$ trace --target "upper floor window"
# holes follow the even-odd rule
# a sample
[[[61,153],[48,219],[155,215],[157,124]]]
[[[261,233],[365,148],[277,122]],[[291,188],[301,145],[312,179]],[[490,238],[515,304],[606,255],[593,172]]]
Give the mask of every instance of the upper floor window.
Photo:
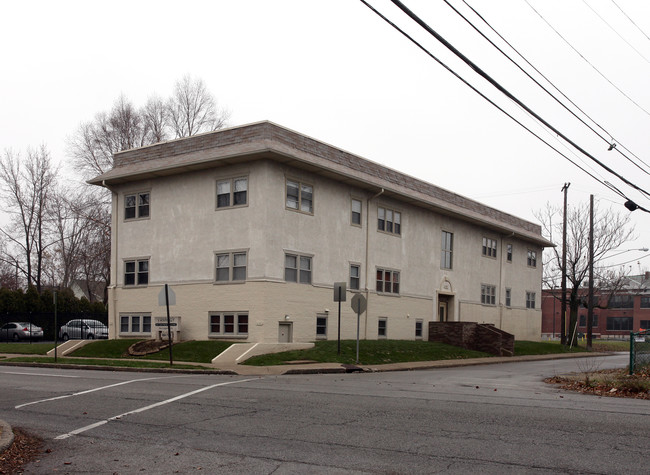
[[[149,259],[143,259],[141,260],[128,260],[124,261],[124,286],[147,285],[149,280]]]
[[[356,225],[361,225],[362,203],[362,201],[354,198],[351,201],[351,224]]]
[[[311,284],[312,280],[312,258],[308,256],[303,256],[291,254],[285,254],[285,281],[290,282],[297,282],[307,284]]]
[[[140,192],[142,193],[137,193],[125,195],[125,219],[133,219],[149,217],[150,211],[150,192]]]
[[[527,290],[526,295],[526,308],[533,309],[535,308],[535,302],[536,296],[535,292],[528,292]]]
[[[512,262],[513,254],[513,245],[511,244],[507,244],[506,249],[507,262]]]
[[[217,208],[221,208],[237,206],[242,206],[247,204],[248,177],[239,177],[235,178],[217,181]]]
[[[489,238],[483,237],[482,251],[482,255],[495,258],[497,257],[497,241]]]
[[[360,265],[356,264],[350,264],[350,282],[349,284],[350,290],[359,290],[360,286]]]
[[[481,304],[494,305],[496,304],[496,287],[493,285],[481,284]]]
[[[643,308],[650,308],[650,296],[641,296],[640,299],[640,307]]]
[[[536,262],[537,264],[536,257],[536,251],[528,250],[527,255],[527,265],[531,267],[536,267]]]
[[[378,292],[399,294],[399,289],[400,273],[397,271],[382,269],[377,269],[376,291]]]
[[[241,281],[246,280],[247,270],[247,256],[246,252],[232,252],[228,253],[220,253],[216,254],[216,282]]]
[[[452,269],[452,265],[453,263],[452,259],[453,245],[453,233],[442,231],[442,239],[441,262],[441,268],[446,269]]]
[[[613,295],[610,299],[608,303],[608,308],[634,308],[634,296],[630,295]]]
[[[286,207],[308,213],[313,214],[313,187],[314,186],[298,182],[287,180],[286,185]]]
[[[393,234],[400,235],[401,233],[401,213],[393,210],[382,207],[378,207],[378,230]]]

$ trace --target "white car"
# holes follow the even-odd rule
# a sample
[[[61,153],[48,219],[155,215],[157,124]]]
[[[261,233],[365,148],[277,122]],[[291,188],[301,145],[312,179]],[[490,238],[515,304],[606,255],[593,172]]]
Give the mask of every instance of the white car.
[[[59,331],[59,338],[66,342],[69,339],[108,339],[108,327],[100,321],[89,319],[74,319],[62,326]]]

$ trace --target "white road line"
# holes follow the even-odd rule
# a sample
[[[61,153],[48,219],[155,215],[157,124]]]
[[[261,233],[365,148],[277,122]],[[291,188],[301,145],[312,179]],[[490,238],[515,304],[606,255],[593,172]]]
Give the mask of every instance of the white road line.
[[[49,374],[38,373],[20,372],[0,371],[0,373],[5,374],[27,375],[40,376],[54,377],[71,378],[79,378],[80,376],[67,375]]]
[[[131,380],[96,388],[74,393],[30,402],[23,404],[15,406],[15,409],[19,409],[26,406],[37,404],[49,401],[57,400],[90,393],[114,387],[132,383],[137,382],[159,379],[165,379],[181,377],[182,376],[170,376],[168,377],[155,377],[139,379]]]
[[[162,401],[109,418],[72,431],[58,436],[53,439],[58,440],[62,440],[103,425],[111,421],[117,420],[126,416],[142,412],[170,403],[174,402],[216,387],[245,382],[256,380],[260,378],[251,378],[249,379],[220,383],[205,387]]]

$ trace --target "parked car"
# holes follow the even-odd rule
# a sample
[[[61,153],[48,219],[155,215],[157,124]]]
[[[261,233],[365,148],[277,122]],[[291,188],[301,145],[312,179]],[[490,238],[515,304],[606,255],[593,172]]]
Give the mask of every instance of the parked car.
[[[18,341],[27,339],[38,340],[43,338],[43,329],[36,325],[25,322],[10,322],[0,327],[0,340],[8,340]]]
[[[74,319],[62,326],[59,331],[59,338],[65,341],[72,339],[108,339],[108,327],[100,321],[89,319]]]

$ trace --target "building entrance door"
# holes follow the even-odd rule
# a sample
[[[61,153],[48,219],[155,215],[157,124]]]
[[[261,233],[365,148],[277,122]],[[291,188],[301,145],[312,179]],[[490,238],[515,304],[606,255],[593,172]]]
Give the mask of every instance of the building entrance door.
[[[281,322],[279,325],[279,332],[278,343],[292,343],[292,323]]]
[[[444,322],[448,321],[448,306],[446,301],[440,301],[439,304],[439,320],[440,322]]]

